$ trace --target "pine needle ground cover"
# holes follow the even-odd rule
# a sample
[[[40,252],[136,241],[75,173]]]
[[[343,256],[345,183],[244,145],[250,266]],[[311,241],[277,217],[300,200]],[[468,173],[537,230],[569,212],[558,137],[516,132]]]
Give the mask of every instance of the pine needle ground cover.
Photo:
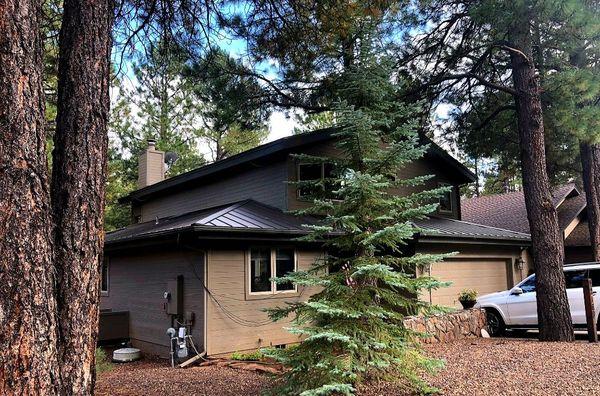
[[[322,179],[295,183],[311,198],[312,206],[297,214],[319,216],[323,221],[303,240],[322,242],[328,254],[308,271],[297,271],[280,278],[275,282],[291,282],[300,287],[316,287],[319,291],[306,302],[299,302],[268,311],[273,320],[291,317],[293,325],[288,331],[302,336],[304,341],[293,348],[264,350],[265,354],[291,368],[276,393],[309,396],[354,394],[356,384],[373,379],[396,380],[406,383],[409,389],[422,393],[434,391],[421,378],[421,373],[433,371],[441,366],[441,362],[423,356],[417,344],[418,335],[404,327],[402,321],[405,315],[434,313],[439,310],[417,299],[421,291],[437,288],[444,285],[429,277],[416,277],[417,269],[444,259],[444,255],[415,254],[410,251],[410,242],[418,230],[412,221],[425,217],[436,210],[438,199],[445,189],[426,191],[421,187],[428,177],[398,180],[398,171],[423,156],[426,147],[420,146],[415,122],[418,106],[401,101],[402,82],[392,76],[390,62],[384,57],[373,55],[372,44],[368,43],[361,48],[359,60],[341,76],[343,83],[335,106],[336,136],[341,156],[334,158],[299,155],[297,161],[326,165],[331,171]]]

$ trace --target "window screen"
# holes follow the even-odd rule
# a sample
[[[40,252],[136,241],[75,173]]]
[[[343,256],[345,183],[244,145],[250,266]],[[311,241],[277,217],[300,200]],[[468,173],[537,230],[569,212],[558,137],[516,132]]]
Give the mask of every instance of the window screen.
[[[293,249],[278,248],[276,251],[276,276],[281,277],[291,272],[295,271],[294,253]],[[275,288],[279,291],[293,290],[294,286],[290,281],[285,283],[278,283]]]
[[[251,292],[266,292],[271,291],[271,270],[270,249],[251,249],[251,254],[250,263],[251,271],[250,275],[251,277],[250,284]]]

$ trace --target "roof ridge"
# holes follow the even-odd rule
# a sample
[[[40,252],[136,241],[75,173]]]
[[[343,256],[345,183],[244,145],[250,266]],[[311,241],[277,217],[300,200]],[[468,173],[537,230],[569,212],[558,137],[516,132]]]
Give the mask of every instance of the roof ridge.
[[[554,196],[554,194],[553,193],[553,197],[556,201],[556,209],[558,209],[565,201],[574,190],[577,194],[577,196],[581,195],[581,194],[574,183],[568,183],[566,184],[556,188],[553,192],[559,192],[563,189],[565,189],[565,191],[562,195],[558,196]]]
[[[520,191],[512,191],[503,193],[487,194],[489,195],[474,196],[469,198],[465,198],[460,201],[479,200],[480,200],[488,198],[503,197],[511,195],[522,194],[523,194],[523,190],[518,190]]]
[[[248,203],[251,199],[247,199],[230,204],[221,210],[216,212],[209,215],[192,223],[193,224],[204,224],[209,222],[236,209]]]
[[[295,150],[300,147],[307,145],[312,145],[335,138],[337,129],[333,126],[295,135],[285,136],[252,148],[218,161],[206,164],[200,167],[133,191],[126,196],[120,198],[118,202],[125,202],[129,200],[142,200],[150,195],[157,194],[169,189],[186,184],[217,173],[226,171],[242,164],[264,158],[270,155],[278,155],[282,152]],[[420,135],[419,143],[428,146],[426,155],[432,155],[446,163],[455,171],[460,180],[475,181],[475,176],[469,168],[430,138],[424,135]]]
[[[524,195],[524,190],[517,190],[519,191],[514,191],[477,196],[461,199],[462,202],[479,200],[510,196],[511,195]],[[566,187],[570,187],[572,188],[562,195],[561,200],[564,200],[574,189],[580,196],[581,193],[574,182],[569,182],[552,188],[551,193],[555,199],[554,193],[559,191]]]

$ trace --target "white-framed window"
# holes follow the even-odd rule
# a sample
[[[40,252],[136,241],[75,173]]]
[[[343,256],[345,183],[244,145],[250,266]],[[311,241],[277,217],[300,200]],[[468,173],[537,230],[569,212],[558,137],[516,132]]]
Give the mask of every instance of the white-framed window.
[[[250,295],[264,294],[287,293],[292,293],[297,291],[296,287],[291,283],[282,283],[276,284],[271,278],[281,277],[290,272],[296,271],[297,267],[297,257],[295,249],[288,247],[269,248],[267,247],[252,247],[248,253],[248,290]]]
[[[439,205],[439,213],[454,213],[454,188],[451,184],[447,183],[437,183],[441,187],[451,187],[451,189],[443,194],[440,198]]]
[[[101,295],[108,295],[109,289],[109,262],[108,258],[104,258],[101,269],[101,281],[100,285]]]

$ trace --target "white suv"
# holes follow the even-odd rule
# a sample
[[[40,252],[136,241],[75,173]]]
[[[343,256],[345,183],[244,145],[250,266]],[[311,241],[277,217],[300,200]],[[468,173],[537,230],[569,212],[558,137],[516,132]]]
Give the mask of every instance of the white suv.
[[[538,324],[535,274],[532,274],[510,290],[485,295],[478,298],[475,307],[486,309],[489,330],[491,335],[501,335],[505,329],[519,330],[536,329]],[[564,270],[567,292],[574,327],[586,327],[586,317],[582,285],[582,281],[587,278],[592,278],[595,313],[597,318],[600,311],[600,297],[597,293],[600,289],[600,262],[565,265]]]

